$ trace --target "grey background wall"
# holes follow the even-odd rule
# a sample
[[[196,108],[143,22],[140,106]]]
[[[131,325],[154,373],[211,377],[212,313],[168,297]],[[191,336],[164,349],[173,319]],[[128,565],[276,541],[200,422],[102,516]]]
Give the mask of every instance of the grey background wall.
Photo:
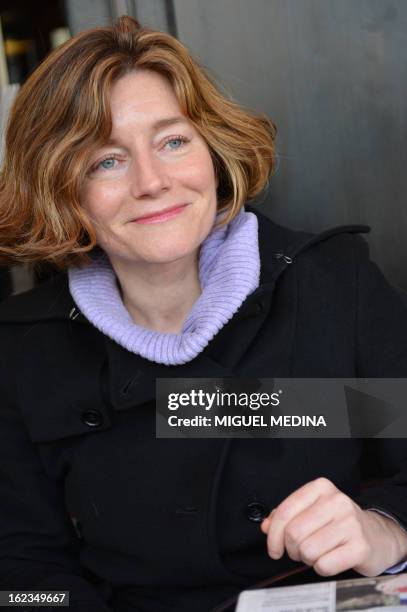
[[[269,0],[224,0],[220,1],[175,0],[178,35],[227,86],[238,100],[270,115],[278,126],[279,169],[271,184],[270,197],[263,205],[268,214],[278,221],[300,228],[316,231],[334,224],[359,222],[371,224],[373,233],[370,239],[373,256],[382,266],[392,281],[407,288],[407,22],[407,2],[403,0]]]
[[[143,24],[174,32],[237,100],[271,116],[278,127],[278,170],[260,207],[276,221],[298,228],[316,231],[341,223],[368,223],[373,230],[369,239],[372,255],[392,282],[407,289],[407,4],[406,0],[233,0],[96,0],[88,2],[72,0],[68,4],[72,31],[106,22],[123,12],[135,15]]]

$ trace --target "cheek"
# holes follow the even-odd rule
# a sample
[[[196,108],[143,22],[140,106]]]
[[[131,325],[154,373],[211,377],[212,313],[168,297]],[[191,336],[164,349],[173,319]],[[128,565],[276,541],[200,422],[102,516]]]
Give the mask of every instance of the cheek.
[[[95,204],[96,200],[95,193],[95,189],[93,189],[91,185],[87,187],[82,189],[80,193],[80,203],[82,207],[90,217],[94,217],[96,213]]]
[[[101,188],[97,185],[92,185],[83,191],[80,200],[82,206],[92,220],[100,224],[109,222],[115,215],[116,211],[117,193],[115,194],[112,189]]]
[[[214,169],[211,158],[209,158],[206,164],[202,166],[201,177],[202,184],[205,185],[210,195],[216,196],[217,186],[217,181]]]
[[[204,150],[204,151],[201,150],[190,156],[180,165],[178,178],[188,183],[188,186],[200,192],[211,193],[216,192],[216,179],[212,159],[208,151]]]

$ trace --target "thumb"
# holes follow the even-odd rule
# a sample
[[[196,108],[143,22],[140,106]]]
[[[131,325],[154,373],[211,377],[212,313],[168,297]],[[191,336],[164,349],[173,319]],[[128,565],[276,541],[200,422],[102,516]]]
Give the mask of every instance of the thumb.
[[[263,533],[267,534],[270,526],[272,517],[275,511],[275,509],[273,509],[268,516],[268,517],[265,518],[260,525],[261,529]]]

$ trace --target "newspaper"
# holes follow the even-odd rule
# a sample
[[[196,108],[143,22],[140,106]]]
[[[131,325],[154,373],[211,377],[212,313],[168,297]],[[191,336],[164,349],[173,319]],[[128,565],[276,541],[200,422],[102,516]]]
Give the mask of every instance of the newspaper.
[[[407,612],[407,573],[395,575],[347,580],[316,583],[305,585],[272,588],[243,591],[239,597],[236,612],[325,612],[370,610],[372,611],[380,609],[389,612]]]

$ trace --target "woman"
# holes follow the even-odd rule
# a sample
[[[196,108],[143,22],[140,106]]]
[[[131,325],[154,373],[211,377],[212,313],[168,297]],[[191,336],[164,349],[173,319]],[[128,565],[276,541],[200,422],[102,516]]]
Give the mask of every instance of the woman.
[[[347,227],[312,237],[277,226],[259,213],[242,208],[263,189],[274,168],[274,126],[268,119],[249,113],[223,97],[180,43],[166,34],[144,30],[130,17],[122,17],[114,26],[86,31],[56,49],[23,85],[13,108],[6,137],[7,151],[1,177],[1,262],[53,262],[61,274],[29,292],[9,299],[0,307],[1,361],[1,476],[0,585],[3,590],[70,590],[70,609],[97,612],[207,610],[261,579],[304,562],[326,577],[351,568],[364,575],[376,575],[407,559],[406,445],[388,440],[376,440],[369,465],[365,465],[363,440],[288,440],[155,439],[154,383],[157,377],[405,377],[407,372],[407,316],[400,298],[369,260],[365,243]],[[388,479],[361,493],[360,480],[370,474]]]

